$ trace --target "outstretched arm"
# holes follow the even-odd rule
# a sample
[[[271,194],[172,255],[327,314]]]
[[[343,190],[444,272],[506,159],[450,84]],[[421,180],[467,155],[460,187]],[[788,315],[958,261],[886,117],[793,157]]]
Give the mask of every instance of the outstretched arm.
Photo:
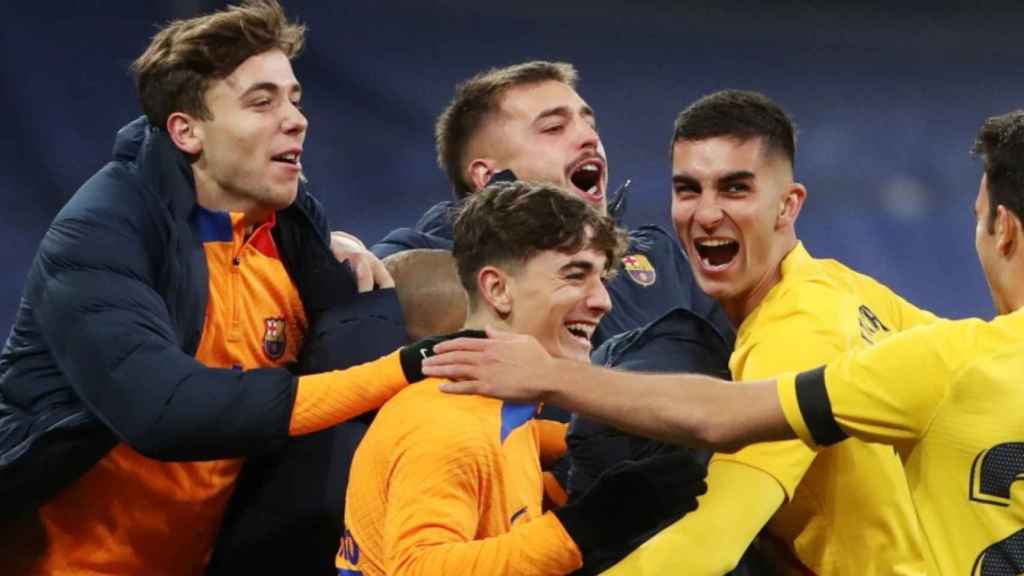
[[[724,386],[721,380],[697,374],[645,374],[612,370],[553,358],[530,336],[507,333],[488,329],[488,339],[455,339],[435,346],[436,355],[423,361],[424,374],[458,380],[441,387],[446,392],[479,394],[520,402],[542,401],[555,404],[609,424],[625,431],[669,442],[718,449],[734,449],[749,443],[795,437],[780,406],[774,379]]]

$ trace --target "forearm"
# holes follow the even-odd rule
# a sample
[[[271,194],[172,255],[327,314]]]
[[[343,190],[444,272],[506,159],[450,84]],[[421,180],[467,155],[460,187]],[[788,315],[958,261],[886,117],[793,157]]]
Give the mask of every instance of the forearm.
[[[604,574],[612,576],[635,576],[651,574],[680,573],[696,575],[719,575],[733,570],[754,538],[784,501],[784,491],[775,479],[761,471],[740,463],[715,461],[710,465],[708,476],[708,491],[699,501],[699,508],[659,533]]]
[[[634,434],[645,436],[668,442],[720,449],[731,449],[753,442],[792,438],[793,434],[787,423],[780,407],[774,381],[732,384],[707,376],[694,374],[644,374],[612,370],[556,359],[551,376],[546,378],[544,400]]]
[[[517,524],[508,533],[479,540],[437,543],[417,542],[408,543],[395,553],[388,562],[388,574],[411,576],[441,574],[485,574],[497,576],[559,575],[568,574],[582,565],[582,558],[578,549],[554,515],[549,513],[525,523]]]
[[[346,369],[299,377],[295,402],[292,412],[289,427],[289,435],[294,436],[312,433],[345,421],[379,407],[406,386],[407,382],[399,358],[400,352],[396,351],[376,360]]]

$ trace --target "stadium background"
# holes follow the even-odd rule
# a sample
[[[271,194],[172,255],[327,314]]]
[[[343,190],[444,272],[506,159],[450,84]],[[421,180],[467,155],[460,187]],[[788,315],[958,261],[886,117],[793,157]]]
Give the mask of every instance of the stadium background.
[[[573,61],[582,74],[581,93],[595,109],[611,166],[611,189],[632,178],[627,223],[668,222],[669,184],[668,143],[675,114],[694,98],[719,88],[756,89],[778,100],[800,126],[797,176],[811,191],[797,230],[814,256],[838,258],[883,281],[918,304],[948,316],[992,315],[987,290],[973,251],[972,204],[981,168],[967,153],[982,118],[1024,106],[1019,25],[1024,19],[1024,3],[987,2],[984,8],[928,3],[847,2],[837,3],[521,1],[511,2],[428,1],[424,2],[285,0],[287,11],[310,26],[307,51],[295,64],[311,126],[302,162],[335,227],[354,232],[370,244],[394,227],[412,224],[427,207],[451,194],[433,159],[432,124],[458,80],[485,68],[537,58]],[[0,25],[0,101],[7,125],[1,138],[0,209],[0,323],[12,322],[26,271],[48,222],[79,185],[108,160],[115,130],[140,114],[128,70],[159,22],[190,16],[225,4],[205,0],[145,1],[10,2]]]

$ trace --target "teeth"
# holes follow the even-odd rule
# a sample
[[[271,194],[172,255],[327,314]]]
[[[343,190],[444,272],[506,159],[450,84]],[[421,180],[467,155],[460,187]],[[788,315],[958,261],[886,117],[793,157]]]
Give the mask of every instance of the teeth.
[[[595,172],[600,170],[599,165],[591,163],[587,163],[580,167],[580,170],[584,171]]]
[[[570,324],[566,324],[566,328],[572,332],[579,332],[585,335],[589,339],[592,335],[594,330],[594,326],[589,324],[581,323],[574,323]]]
[[[736,242],[732,240],[720,239],[706,239],[699,239],[694,241],[702,246],[713,247],[722,246]]]

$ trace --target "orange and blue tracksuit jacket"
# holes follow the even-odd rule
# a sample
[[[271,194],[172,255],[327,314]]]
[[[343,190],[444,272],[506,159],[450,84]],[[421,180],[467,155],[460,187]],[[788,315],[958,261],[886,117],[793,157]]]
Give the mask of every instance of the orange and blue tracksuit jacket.
[[[167,547],[180,555],[190,543],[208,546],[238,468],[238,458],[281,444],[289,435],[298,384],[296,373],[326,370],[337,357],[334,351],[379,344],[378,354],[394,348],[405,339],[400,310],[392,290],[359,300],[351,273],[330,255],[327,224],[317,201],[301,188],[294,203],[248,234],[231,215],[206,212],[197,205],[189,162],[164,133],[141,118],[118,131],[113,160],[85,183],[56,217],[42,241],[28,277],[13,329],[0,357],[0,520],[38,510],[52,542],[60,540],[60,528],[88,509],[89,522],[101,524],[134,513],[140,525],[168,534]],[[190,516],[193,526],[162,506],[168,499],[210,504],[210,518]],[[129,470],[143,480],[130,491],[109,482]],[[171,565],[148,567],[163,572],[194,571],[191,564],[170,559]],[[151,518],[120,503],[155,505]],[[77,494],[69,506],[55,506],[58,499]]]
[[[569,574],[582,564],[580,551],[554,514],[542,512],[544,490],[540,460],[564,447],[564,425],[533,419],[537,405],[510,403],[475,395],[451,396],[437,389],[442,380],[429,378],[405,388],[382,407],[354,456],[348,487],[345,517],[346,532],[335,560],[339,576],[478,574],[497,576]]]

